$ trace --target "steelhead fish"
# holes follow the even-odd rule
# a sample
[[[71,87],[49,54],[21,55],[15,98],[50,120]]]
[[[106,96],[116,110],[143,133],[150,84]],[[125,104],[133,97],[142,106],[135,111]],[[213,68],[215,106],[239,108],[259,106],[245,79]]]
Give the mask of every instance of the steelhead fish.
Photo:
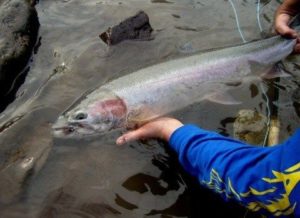
[[[280,36],[272,36],[274,37],[248,43],[238,46],[198,54],[162,63],[145,68],[119,78],[108,83],[100,87],[88,95],[76,106],[61,115],[53,126],[54,135],[58,137],[71,137],[97,134],[114,129],[124,127],[129,127],[146,122],[157,117],[185,107],[191,104],[207,98],[212,101],[227,104],[233,104],[238,103],[229,96],[225,94],[228,89],[246,79],[253,78],[257,78],[271,75],[262,75],[276,63],[289,55],[293,50],[296,43],[296,39],[287,39]]]

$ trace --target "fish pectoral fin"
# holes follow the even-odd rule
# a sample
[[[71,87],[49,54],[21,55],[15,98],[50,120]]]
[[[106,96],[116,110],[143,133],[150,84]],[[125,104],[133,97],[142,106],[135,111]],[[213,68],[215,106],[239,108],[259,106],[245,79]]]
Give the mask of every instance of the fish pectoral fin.
[[[272,68],[272,65],[263,63],[256,60],[248,60],[248,62],[251,72],[252,73],[256,75],[260,75],[265,72],[266,72]]]
[[[209,100],[209,101],[226,105],[233,105],[240,104],[243,102],[239,101],[238,101],[231,96],[231,95],[227,93],[216,92],[205,96],[205,99]]]
[[[141,105],[132,110],[128,113],[126,120],[127,126],[128,127],[135,127],[140,126],[150,120],[154,119],[158,117],[158,115],[154,113],[151,109],[145,105]]]

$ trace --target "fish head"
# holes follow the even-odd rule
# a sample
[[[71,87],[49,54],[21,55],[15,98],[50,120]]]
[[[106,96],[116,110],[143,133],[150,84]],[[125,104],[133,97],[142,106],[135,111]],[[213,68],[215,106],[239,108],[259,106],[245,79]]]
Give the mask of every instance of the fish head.
[[[65,112],[59,116],[57,120],[52,127],[54,136],[61,138],[73,138],[94,135],[106,132],[123,126],[125,122],[126,118],[126,106],[123,100],[116,96],[116,95],[109,94],[105,93],[96,93],[92,95],[88,96],[78,105],[72,109]]]

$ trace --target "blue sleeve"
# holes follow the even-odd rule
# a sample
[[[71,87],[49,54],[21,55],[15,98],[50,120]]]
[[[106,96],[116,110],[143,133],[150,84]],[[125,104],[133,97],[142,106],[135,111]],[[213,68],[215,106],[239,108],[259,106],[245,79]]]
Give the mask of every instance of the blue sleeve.
[[[189,173],[198,178],[200,183],[218,193],[226,200],[234,199],[244,205],[251,210],[269,214],[272,216],[281,217],[287,216],[293,214],[300,218],[300,187],[299,183],[300,179],[300,129],[288,140],[280,145],[269,147],[257,147],[246,144],[240,141],[223,136],[214,132],[204,130],[192,125],[186,125],[176,130],[172,135],[169,142],[171,147],[178,153],[180,162]]]

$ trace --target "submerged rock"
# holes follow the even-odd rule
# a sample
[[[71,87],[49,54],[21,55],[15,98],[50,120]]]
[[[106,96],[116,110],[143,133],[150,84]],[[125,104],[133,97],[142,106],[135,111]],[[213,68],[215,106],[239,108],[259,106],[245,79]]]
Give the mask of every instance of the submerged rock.
[[[36,10],[33,5],[35,1],[29,0],[0,0],[0,30],[1,28],[0,37],[0,99],[2,103],[0,105],[0,111],[4,109],[3,102],[13,88],[15,79],[25,67],[31,55],[32,50],[37,38],[39,24]]]
[[[141,11],[135,15],[131,17],[128,18],[119,24],[111,28],[107,28],[109,29],[102,33],[101,33],[99,37],[107,44],[109,45],[113,45],[118,43],[124,40],[148,40],[152,39],[151,34],[153,30],[149,22],[149,18],[147,14],[145,12]]]
[[[26,189],[27,183],[33,175],[37,174],[44,165],[47,159],[52,147],[52,141],[49,130],[46,126],[40,126],[37,128],[32,129],[36,134],[25,136],[20,139],[17,137],[15,137],[15,145],[10,145],[8,150],[1,150],[6,147],[5,143],[1,144],[0,178],[0,205],[8,205],[14,202],[18,202]],[[37,140],[37,135],[43,139],[41,140]],[[4,136],[2,141],[6,142],[7,141]],[[16,132],[19,132],[19,129],[15,129]]]
[[[292,100],[295,102],[300,103],[300,87],[299,87],[293,91],[292,96]]]
[[[245,141],[250,144],[257,145],[262,145],[264,142],[265,136],[267,132],[267,118],[263,115],[254,110],[240,110],[237,117],[234,122],[233,126],[234,132],[234,137],[243,141]]]
[[[105,202],[101,202],[101,199],[98,199],[91,202],[82,202],[70,193],[68,193],[67,187],[61,187],[49,194],[49,195],[44,203],[45,207],[41,212],[39,216],[40,218],[47,217],[49,218],[54,217],[75,217],[80,216],[87,217],[85,216],[92,217],[106,217],[110,215],[115,217],[121,214],[120,212]]]

